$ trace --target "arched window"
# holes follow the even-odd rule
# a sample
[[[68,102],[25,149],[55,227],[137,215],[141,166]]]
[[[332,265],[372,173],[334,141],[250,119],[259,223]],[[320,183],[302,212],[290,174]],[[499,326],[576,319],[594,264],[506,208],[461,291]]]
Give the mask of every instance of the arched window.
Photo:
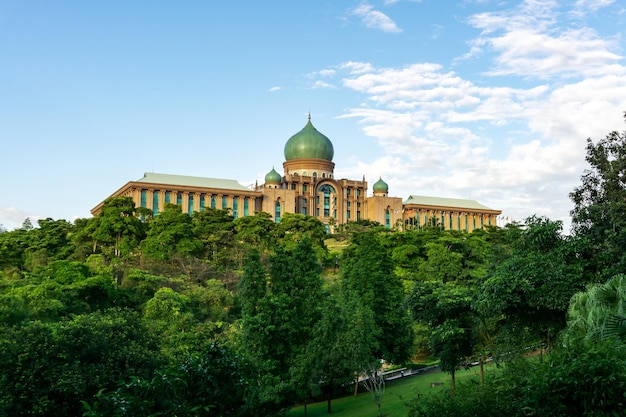
[[[330,200],[331,202],[330,195],[334,193],[335,193],[335,189],[330,185],[328,184],[324,184],[319,188],[319,192],[323,193],[323,213],[324,217],[329,217],[330,215]]]
[[[317,172],[313,172],[313,178],[317,178]]]

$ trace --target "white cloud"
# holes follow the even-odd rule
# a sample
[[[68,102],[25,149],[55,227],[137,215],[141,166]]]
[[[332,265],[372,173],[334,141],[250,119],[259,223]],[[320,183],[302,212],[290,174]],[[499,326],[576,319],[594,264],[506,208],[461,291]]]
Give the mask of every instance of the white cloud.
[[[441,63],[423,62],[397,67],[376,67],[370,63],[350,61],[333,68],[343,87],[360,93],[366,100],[364,104],[346,111],[341,117],[357,118],[365,135],[376,139],[383,153],[373,161],[355,163],[343,169],[353,177],[365,172],[381,175],[390,185],[390,194],[400,196],[417,194],[476,199],[489,206],[503,210],[505,215],[518,221],[535,214],[563,221],[567,232],[570,223],[569,212],[573,206],[568,195],[578,185],[585,167],[585,146],[587,138],[599,139],[612,130],[623,130],[622,111],[626,109],[626,69],[615,42],[578,22],[578,27],[567,27],[571,11],[560,9],[556,1],[529,0],[512,9],[472,16],[468,23],[482,31],[469,45],[470,50],[462,58],[492,57],[494,66],[485,72],[479,84],[463,77],[463,71],[449,71]],[[575,7],[593,9],[596,3],[579,1]],[[497,86],[484,78],[497,76]],[[465,61],[457,59],[456,66],[462,66]]]
[[[497,54],[495,58],[496,67],[489,71],[488,75],[515,75],[524,77],[547,78],[554,76],[593,76],[607,73],[607,68],[611,70],[610,65],[618,62],[623,58],[611,50],[617,50],[617,44],[613,41],[599,36],[595,30],[587,27],[576,28],[564,26],[557,19],[559,12],[557,2],[549,1],[527,0],[516,8],[498,12],[482,13],[470,16],[469,24],[483,31],[478,38],[470,42],[471,51],[460,58],[466,59],[482,53],[488,48]]]
[[[393,20],[383,13],[377,10],[374,10],[373,6],[366,3],[362,3],[350,12],[355,15],[361,18],[362,23],[368,28],[381,30],[381,31],[389,33],[398,33],[402,31],[395,23]]]
[[[0,224],[7,230],[12,230],[21,227],[24,222],[26,218],[30,218],[32,224],[35,226],[37,225],[37,221],[40,217],[30,214],[22,210],[18,209],[14,207],[0,207]]]
[[[270,92],[274,92],[278,91],[282,89],[282,87],[278,86],[273,86],[275,87],[271,87],[268,91]]]
[[[336,85],[335,87],[334,85],[323,81],[318,80],[314,82],[311,87],[313,89],[336,89]]]

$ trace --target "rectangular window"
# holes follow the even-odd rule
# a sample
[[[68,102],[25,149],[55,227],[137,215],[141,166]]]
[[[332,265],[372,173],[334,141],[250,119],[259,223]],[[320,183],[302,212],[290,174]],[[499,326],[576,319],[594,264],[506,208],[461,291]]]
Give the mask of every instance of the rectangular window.
[[[307,199],[305,198],[302,199],[302,204],[305,205],[307,204]]]
[[[215,195],[211,195],[211,202],[210,204],[211,208],[215,209],[216,207],[216,197]]]
[[[357,219],[355,220],[360,221],[361,219],[361,212],[359,211],[357,211]]]
[[[187,210],[189,215],[192,215],[194,211],[194,195],[192,194],[188,194],[188,202],[187,200],[188,205]]]
[[[302,191],[304,194],[307,190],[307,186],[308,185],[304,184],[302,186]]]
[[[159,211],[159,191],[154,191],[153,194],[153,200],[152,205],[153,215],[157,215]]]
[[[357,197],[360,197],[361,195],[361,189],[357,189]]]
[[[223,196],[222,199],[222,209],[227,209],[228,207],[228,200],[226,196]]]
[[[350,196],[351,190],[352,189],[348,188],[346,190],[346,196]]]
[[[147,208],[147,191],[145,190],[141,190],[140,202],[140,206],[145,208],[146,206]]]
[[[318,217],[319,217],[320,213],[319,215],[320,211],[319,213],[319,208],[316,208],[315,211],[315,216]]]
[[[244,211],[243,215],[246,216],[250,215],[249,214],[249,198],[245,197],[247,198],[244,198]]]
[[[170,204],[171,202],[171,193],[170,191],[166,191],[164,200],[165,204]]]
[[[234,218],[237,219],[238,217],[238,197],[233,197],[233,208],[232,213]]]
[[[200,195],[199,207],[200,211],[203,211],[205,206],[205,195],[203,194]]]
[[[301,214],[303,215],[307,215],[307,207],[302,207],[301,210]]]
[[[349,210],[347,210],[346,215],[346,219],[348,220],[350,219],[351,211]]]
[[[179,192],[177,194],[176,200],[176,204],[180,206],[182,206],[182,194],[183,193]]]
[[[351,202],[348,201],[346,204],[346,205],[349,209],[351,206]]]
[[[296,183],[291,183],[291,189],[294,190],[296,189]]]

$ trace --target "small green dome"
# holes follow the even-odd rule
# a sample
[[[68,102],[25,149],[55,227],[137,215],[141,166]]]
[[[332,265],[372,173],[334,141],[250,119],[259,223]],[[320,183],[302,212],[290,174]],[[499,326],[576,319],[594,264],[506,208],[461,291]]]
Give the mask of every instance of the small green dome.
[[[373,192],[376,193],[387,193],[388,191],[388,184],[382,180],[382,176],[373,186]]]
[[[268,183],[277,183],[277,184],[281,183],[282,179],[281,175],[273,168],[272,169],[265,177],[265,182]]]
[[[312,124],[309,116],[308,122],[302,130],[291,137],[285,145],[284,154],[286,161],[303,158],[314,158],[323,159],[328,161],[332,161],[334,154],[334,149],[331,141],[324,135],[318,131]]]

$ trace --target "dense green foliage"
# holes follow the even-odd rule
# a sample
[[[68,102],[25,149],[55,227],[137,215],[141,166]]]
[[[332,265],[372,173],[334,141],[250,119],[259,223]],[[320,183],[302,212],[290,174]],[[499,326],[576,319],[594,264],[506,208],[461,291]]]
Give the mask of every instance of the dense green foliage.
[[[97,217],[74,221],[45,219],[9,232],[0,227],[0,415],[117,416],[147,415],[210,416],[282,416],[291,405],[325,397],[330,413],[332,397],[355,388],[352,382],[381,363],[402,365],[416,356],[435,358],[451,376],[472,361],[482,364],[489,358],[505,364],[503,372],[479,386],[460,386],[455,394],[413,404],[413,415],[606,415],[621,406],[623,398],[625,322],[624,246],[626,135],[614,133],[587,148],[591,169],[583,175],[581,186],[572,192],[574,235],[564,235],[561,222],[534,216],[521,223],[467,233],[443,230],[435,224],[422,229],[390,230],[368,220],[340,226],[332,253],[327,248],[323,223],[312,217],[286,213],[278,225],[265,213],[236,219],[226,210],[207,209],[189,216],[174,204],[155,216],[123,196],[108,200]],[[519,365],[516,358],[528,352],[540,352],[539,359]]]

